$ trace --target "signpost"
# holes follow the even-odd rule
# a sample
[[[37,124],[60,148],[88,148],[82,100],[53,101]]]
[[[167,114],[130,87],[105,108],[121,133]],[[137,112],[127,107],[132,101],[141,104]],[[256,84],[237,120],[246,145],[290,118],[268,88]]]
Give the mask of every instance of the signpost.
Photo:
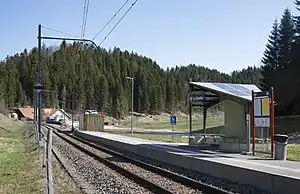
[[[174,141],[174,130],[176,123],[176,116],[172,115],[174,116],[170,116],[170,122],[172,126],[173,136],[173,143]]]
[[[256,136],[255,132],[255,128],[269,128],[270,130],[271,142],[271,154],[273,158],[274,150],[274,91],[271,87],[271,91],[267,91],[257,92],[252,91],[252,107],[251,116],[252,136],[252,151],[254,156],[255,154],[255,140]]]

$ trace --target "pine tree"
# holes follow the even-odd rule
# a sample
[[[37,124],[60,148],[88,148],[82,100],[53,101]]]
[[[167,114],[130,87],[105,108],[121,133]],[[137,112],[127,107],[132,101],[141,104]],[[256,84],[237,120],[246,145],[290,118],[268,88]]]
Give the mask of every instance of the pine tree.
[[[94,91],[94,85],[91,78],[87,78],[85,82],[85,86],[86,102],[85,107],[88,109],[95,109]]]
[[[292,55],[291,53],[292,45],[295,35],[294,24],[293,20],[292,15],[289,9],[285,9],[283,14],[279,28],[279,48],[280,46],[279,53],[279,66],[281,69],[285,69],[288,68],[289,64],[291,63]]]
[[[288,81],[289,81],[288,85],[286,85],[287,89],[289,92],[289,99],[285,99],[289,101],[289,114],[300,114],[300,103],[299,98],[300,100],[300,94],[299,90],[295,89],[295,87],[300,85],[300,79],[299,75],[300,71],[300,54],[299,56],[300,50],[300,17],[298,13],[294,18],[295,32],[295,40],[293,44],[292,45],[292,61],[290,65],[289,73],[289,77]],[[299,0],[295,0],[296,9],[300,12],[300,2]]]
[[[0,101],[3,99],[4,95],[4,91],[3,80],[0,80]],[[0,75],[1,75],[1,74],[0,73]]]
[[[5,104],[9,107],[14,107],[15,105],[15,101],[16,97],[17,89],[15,86],[15,81],[16,83],[15,77],[13,71],[14,70],[11,70],[7,72],[6,83],[9,83],[6,85],[5,96]]]
[[[145,75],[143,73],[141,76],[141,81],[140,79],[141,85],[140,85],[141,87],[140,88],[142,89],[141,94],[141,112],[148,113],[148,112],[150,109],[150,105],[149,92],[148,87],[149,89],[148,81]]]
[[[139,86],[138,84],[137,89],[134,96],[136,97],[134,97],[135,101],[134,110],[137,112],[141,112],[142,110],[142,99],[141,101],[142,97],[142,90],[140,84]]]
[[[111,110],[111,115],[117,118],[121,118],[122,116],[122,106],[123,108],[122,101],[122,97],[123,91],[122,84],[120,84],[120,80],[121,79],[117,78],[116,79],[111,86],[111,105],[112,103]]]
[[[296,32],[295,37],[295,41],[299,46],[300,42],[300,16],[298,15],[296,16],[294,16],[295,34]],[[296,6],[296,10],[299,11],[300,11],[300,0],[295,0],[294,2]]]
[[[294,88],[287,87],[290,85],[290,80],[288,79],[291,75],[292,66],[291,61],[292,63],[292,45],[294,40],[295,34],[293,19],[291,13],[289,9],[285,9],[283,15],[281,19],[281,23],[279,29],[279,47],[280,45],[279,54],[279,65],[278,74],[280,72],[280,76],[277,77],[276,84],[276,90],[275,97],[280,105],[275,109],[275,113],[283,115],[284,114],[290,114],[292,110],[291,109],[291,97],[290,93]]]
[[[174,111],[175,105],[176,97],[174,89],[175,87],[174,82],[175,82],[174,78],[169,75],[168,79],[167,77],[166,90],[166,107],[168,112],[170,113]]]
[[[108,83],[105,76],[101,75],[99,79],[95,87],[96,87],[96,90],[95,97],[98,104],[97,107],[99,110],[107,112],[107,107],[109,96]]]
[[[66,97],[67,93],[66,92],[66,88],[64,84],[62,82],[59,88],[58,96],[59,102],[59,106],[64,109],[66,109],[68,107],[67,104]]]
[[[265,90],[269,90],[271,86],[275,83],[276,77],[277,79],[276,71],[279,65],[279,49],[280,51],[279,44],[279,32],[277,20],[275,20],[273,24],[272,30],[270,36],[269,34],[269,39],[267,44],[266,47],[262,61],[264,65],[263,67],[262,65],[262,77],[260,85]]]

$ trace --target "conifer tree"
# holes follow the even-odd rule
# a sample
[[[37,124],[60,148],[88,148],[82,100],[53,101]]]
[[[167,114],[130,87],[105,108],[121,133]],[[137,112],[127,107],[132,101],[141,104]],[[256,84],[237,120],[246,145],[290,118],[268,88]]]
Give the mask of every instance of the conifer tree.
[[[295,36],[295,32],[293,20],[291,13],[289,9],[285,9],[281,19],[281,23],[279,27],[279,61],[278,76],[280,70],[280,76],[277,77],[276,83],[275,87],[277,92],[275,94],[278,104],[281,104],[275,110],[277,114],[290,114],[291,110],[291,95],[288,93],[294,88],[289,88],[290,84],[290,79],[292,67],[292,45],[294,41]]]
[[[170,68],[166,71],[160,67],[155,61],[144,56],[141,56],[134,52],[122,51],[118,47],[111,50],[100,48],[95,49],[76,43],[69,44],[64,41],[58,48],[49,47],[43,46],[41,66],[42,68],[42,82],[46,89],[52,92],[45,92],[43,100],[43,106],[70,109],[72,104],[72,92],[74,93],[75,107],[76,110],[88,109],[96,109],[99,111],[104,111],[104,114],[120,118],[131,110],[131,82],[125,78],[129,76],[134,78],[134,111],[154,114],[166,111],[186,110],[186,95],[187,89],[186,84],[190,77],[194,81],[215,81],[232,82],[233,78],[230,75],[198,65],[193,64],[186,66]],[[30,51],[25,49],[21,53],[10,56],[0,63],[0,94],[4,99],[7,107],[33,105],[34,95],[33,89],[36,83],[36,78],[38,53],[37,48],[32,48]],[[234,74],[238,78],[234,78],[240,82],[249,82],[257,83],[258,71],[250,67]]]
[[[279,65],[279,32],[277,20],[275,20],[273,24],[272,30],[270,36],[269,34],[269,39],[267,44],[266,47],[262,61],[263,65],[262,68],[262,72],[261,87],[265,90],[269,90],[272,85],[273,82],[273,85],[276,78],[276,71]]]

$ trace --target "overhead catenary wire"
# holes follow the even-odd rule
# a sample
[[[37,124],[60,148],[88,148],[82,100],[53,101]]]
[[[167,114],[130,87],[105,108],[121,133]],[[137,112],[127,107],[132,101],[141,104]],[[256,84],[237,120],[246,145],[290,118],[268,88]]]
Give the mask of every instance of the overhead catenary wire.
[[[88,16],[89,4],[89,0],[87,0],[86,14],[85,19],[84,26],[83,37],[83,39],[85,35],[86,25]]]
[[[89,1],[90,0],[85,0],[84,5],[84,9],[82,22],[81,31],[81,39],[83,39],[85,34],[86,25],[88,13]]]
[[[137,2],[139,0],[135,0],[132,4],[127,10],[124,14],[113,27],[109,32],[100,43],[99,46],[101,46],[101,45],[107,38],[118,25],[128,13],[133,7]]]
[[[103,27],[94,37],[92,40],[95,40],[98,36],[107,26],[117,15],[123,8],[128,2],[130,0],[126,0],[122,5],[117,11],[110,19]]]
[[[42,28],[52,31],[63,34],[69,36],[77,38],[81,38],[80,37],[73,35],[69,33],[68,33],[58,30],[48,27],[44,26],[42,26]]]
[[[70,36],[68,37],[52,37],[46,36],[42,37],[42,39],[55,40],[62,40],[66,41],[66,40],[78,42],[87,42],[91,43],[96,49],[98,47],[95,42],[89,39],[83,39],[79,37],[62,31],[47,27],[43,26],[41,26],[42,28],[52,31],[63,34],[67,36]]]
[[[83,31],[84,25],[85,16],[86,10],[86,6],[87,0],[84,0],[83,11],[82,21],[81,28],[80,38],[82,38]]]
[[[100,46],[108,37],[119,24],[128,13],[133,7],[137,2],[139,0],[135,0],[123,15],[113,27],[109,32],[104,38],[98,46]],[[53,31],[59,33],[76,38],[80,38],[81,37],[79,37],[75,35],[58,30],[49,27],[43,26],[42,27],[42,28]],[[91,42],[93,42],[93,41],[110,22],[122,9],[126,4],[127,4],[128,0],[126,0],[116,13],[104,27],[94,38]],[[87,7],[86,5],[84,9],[86,9],[88,6],[89,1],[88,3],[87,1]],[[82,24],[86,25],[86,21]],[[87,13],[86,11],[83,12]],[[81,39],[85,39],[83,38],[81,38]]]
[[[82,38],[83,27],[84,23],[85,14],[86,4],[86,0],[84,0],[83,10],[83,14],[81,27],[80,38]]]

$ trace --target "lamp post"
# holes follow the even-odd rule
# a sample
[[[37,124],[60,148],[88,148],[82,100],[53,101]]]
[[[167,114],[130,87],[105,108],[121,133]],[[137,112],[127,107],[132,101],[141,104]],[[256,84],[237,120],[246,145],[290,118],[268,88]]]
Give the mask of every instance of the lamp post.
[[[131,135],[133,135],[133,116],[134,102],[134,78],[130,77],[127,77],[125,78],[131,80],[132,86],[132,92],[131,101],[132,99],[131,106]]]

